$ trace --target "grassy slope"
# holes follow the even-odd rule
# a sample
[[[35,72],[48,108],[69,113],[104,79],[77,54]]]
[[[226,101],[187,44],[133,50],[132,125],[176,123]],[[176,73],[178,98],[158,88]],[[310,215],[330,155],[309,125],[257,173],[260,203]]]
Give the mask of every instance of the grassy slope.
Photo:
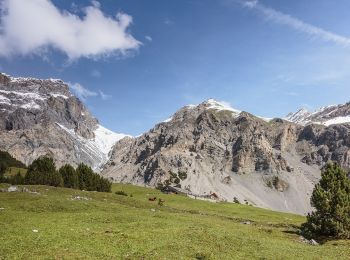
[[[13,167],[8,167],[5,172],[4,176],[6,177],[10,177],[14,176],[18,173],[19,173],[24,177],[27,172],[27,169],[23,168]]]
[[[69,258],[94,259],[98,258],[113,259],[192,259],[196,256],[204,256],[209,259],[350,259],[350,241],[333,241],[320,246],[313,246],[301,243],[295,227],[304,221],[304,217],[290,214],[279,213],[247,206],[222,203],[214,203],[194,200],[178,195],[164,195],[155,190],[120,184],[113,186],[114,191],[121,190],[134,197],[127,197],[109,193],[88,192],[43,186],[29,187],[38,191],[41,195],[28,193],[0,193],[0,218],[0,259],[38,259]],[[165,205],[160,207],[154,202],[147,201],[149,196],[156,196],[165,199]],[[86,196],[92,200],[71,200],[74,195]],[[241,224],[245,220],[251,220],[251,225]],[[34,233],[32,229],[38,229],[39,233]]]

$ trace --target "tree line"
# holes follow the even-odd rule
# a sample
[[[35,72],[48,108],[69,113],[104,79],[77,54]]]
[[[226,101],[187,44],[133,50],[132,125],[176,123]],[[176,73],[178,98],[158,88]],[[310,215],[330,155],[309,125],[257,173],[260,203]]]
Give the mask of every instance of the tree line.
[[[5,177],[6,167],[4,164],[0,163],[0,182],[7,182],[13,184],[42,185],[46,185],[58,187],[64,187],[89,191],[110,192],[112,184],[110,181],[102,177],[96,173],[88,166],[84,164],[80,164],[76,169],[68,163],[57,170],[53,159],[49,157],[44,156],[33,161],[28,167],[25,176],[24,176],[19,173],[10,177]]]

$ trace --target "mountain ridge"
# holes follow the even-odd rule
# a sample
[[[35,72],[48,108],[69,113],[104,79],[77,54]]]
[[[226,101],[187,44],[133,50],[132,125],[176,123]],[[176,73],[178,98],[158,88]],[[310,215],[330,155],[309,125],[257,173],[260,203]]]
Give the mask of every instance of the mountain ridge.
[[[325,107],[312,113],[302,109],[283,118],[266,118],[233,108],[227,103],[209,99],[197,105],[190,105],[182,107],[166,120],[155,125],[152,129],[136,137],[115,133],[101,126],[96,118],[92,116],[82,102],[71,93],[67,84],[57,79],[14,78],[0,73],[0,149],[7,151],[16,158],[28,164],[40,155],[48,155],[54,158],[58,166],[68,163],[76,165],[82,162],[91,166],[113,181],[155,187],[172,179],[174,174],[185,173],[187,177],[170,184],[179,186],[189,194],[202,197],[209,197],[213,194],[222,200],[231,201],[237,200],[261,207],[304,214],[311,210],[309,199],[312,189],[320,177],[320,170],[328,161],[335,161],[345,168],[350,169],[350,124],[345,120],[340,120],[350,116],[350,103]]]
[[[229,108],[224,104],[210,99],[198,105],[186,106],[179,109],[169,120],[159,123],[149,131],[134,139],[125,138],[118,142],[111,153],[111,158],[104,167],[102,174],[116,182],[130,183],[155,187],[160,183],[165,183],[171,177],[170,173],[187,172],[188,179],[179,181],[179,185],[190,194],[197,196],[210,196],[213,192],[223,200],[231,201],[235,198],[257,206],[305,214],[311,210],[309,199],[312,189],[320,177],[320,169],[330,160],[336,161],[344,167],[350,168],[350,124],[343,124],[327,126],[310,124],[306,126],[278,118],[270,119],[258,117],[246,112]]]
[[[101,126],[96,118],[92,116],[83,103],[71,93],[68,85],[61,80],[55,79],[15,78],[4,74],[0,74],[0,116],[1,114],[0,127],[1,133],[0,148],[8,151],[18,159],[28,164],[41,155],[49,155],[55,158],[57,165],[68,163],[75,165],[83,162],[98,170],[108,159],[108,154],[112,146],[119,140],[127,135],[115,133]]]

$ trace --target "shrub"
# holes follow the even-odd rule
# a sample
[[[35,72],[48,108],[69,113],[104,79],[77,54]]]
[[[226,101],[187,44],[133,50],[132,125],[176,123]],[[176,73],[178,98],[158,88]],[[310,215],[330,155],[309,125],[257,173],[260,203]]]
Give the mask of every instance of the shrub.
[[[233,200],[234,203],[239,204],[240,204],[239,199],[238,201],[237,197],[234,197]]]
[[[350,181],[343,170],[335,163],[331,163],[327,165],[322,173],[320,182],[314,188],[311,199],[311,204],[316,210],[307,216],[307,222],[303,224],[301,228],[303,235],[309,238],[314,237],[325,237],[343,238],[350,239]]]
[[[187,173],[185,172],[178,172],[178,176],[181,180],[185,180],[187,177]]]
[[[128,196],[128,194],[126,192],[122,191],[116,191],[115,194],[118,195],[124,196]],[[132,196],[131,194],[130,196]]]

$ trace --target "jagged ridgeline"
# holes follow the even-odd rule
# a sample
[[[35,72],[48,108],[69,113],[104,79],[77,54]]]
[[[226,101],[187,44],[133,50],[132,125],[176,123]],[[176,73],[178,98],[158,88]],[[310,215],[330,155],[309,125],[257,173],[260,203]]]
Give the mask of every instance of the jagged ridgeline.
[[[304,213],[311,211],[310,196],[315,185],[319,180],[322,167],[329,161],[335,161],[344,168],[350,168],[350,104],[328,107],[318,110],[316,114],[303,113],[305,118],[289,115],[288,119],[264,118],[234,109],[226,104],[210,99],[200,104],[183,107],[167,120],[157,125],[151,130],[136,138],[125,138],[116,144],[102,174],[117,182],[132,183],[142,185],[146,184],[155,187],[168,184],[182,189],[195,196],[213,197],[232,202],[237,201],[242,203],[284,211]],[[171,173],[186,172],[186,179],[174,179]]]

